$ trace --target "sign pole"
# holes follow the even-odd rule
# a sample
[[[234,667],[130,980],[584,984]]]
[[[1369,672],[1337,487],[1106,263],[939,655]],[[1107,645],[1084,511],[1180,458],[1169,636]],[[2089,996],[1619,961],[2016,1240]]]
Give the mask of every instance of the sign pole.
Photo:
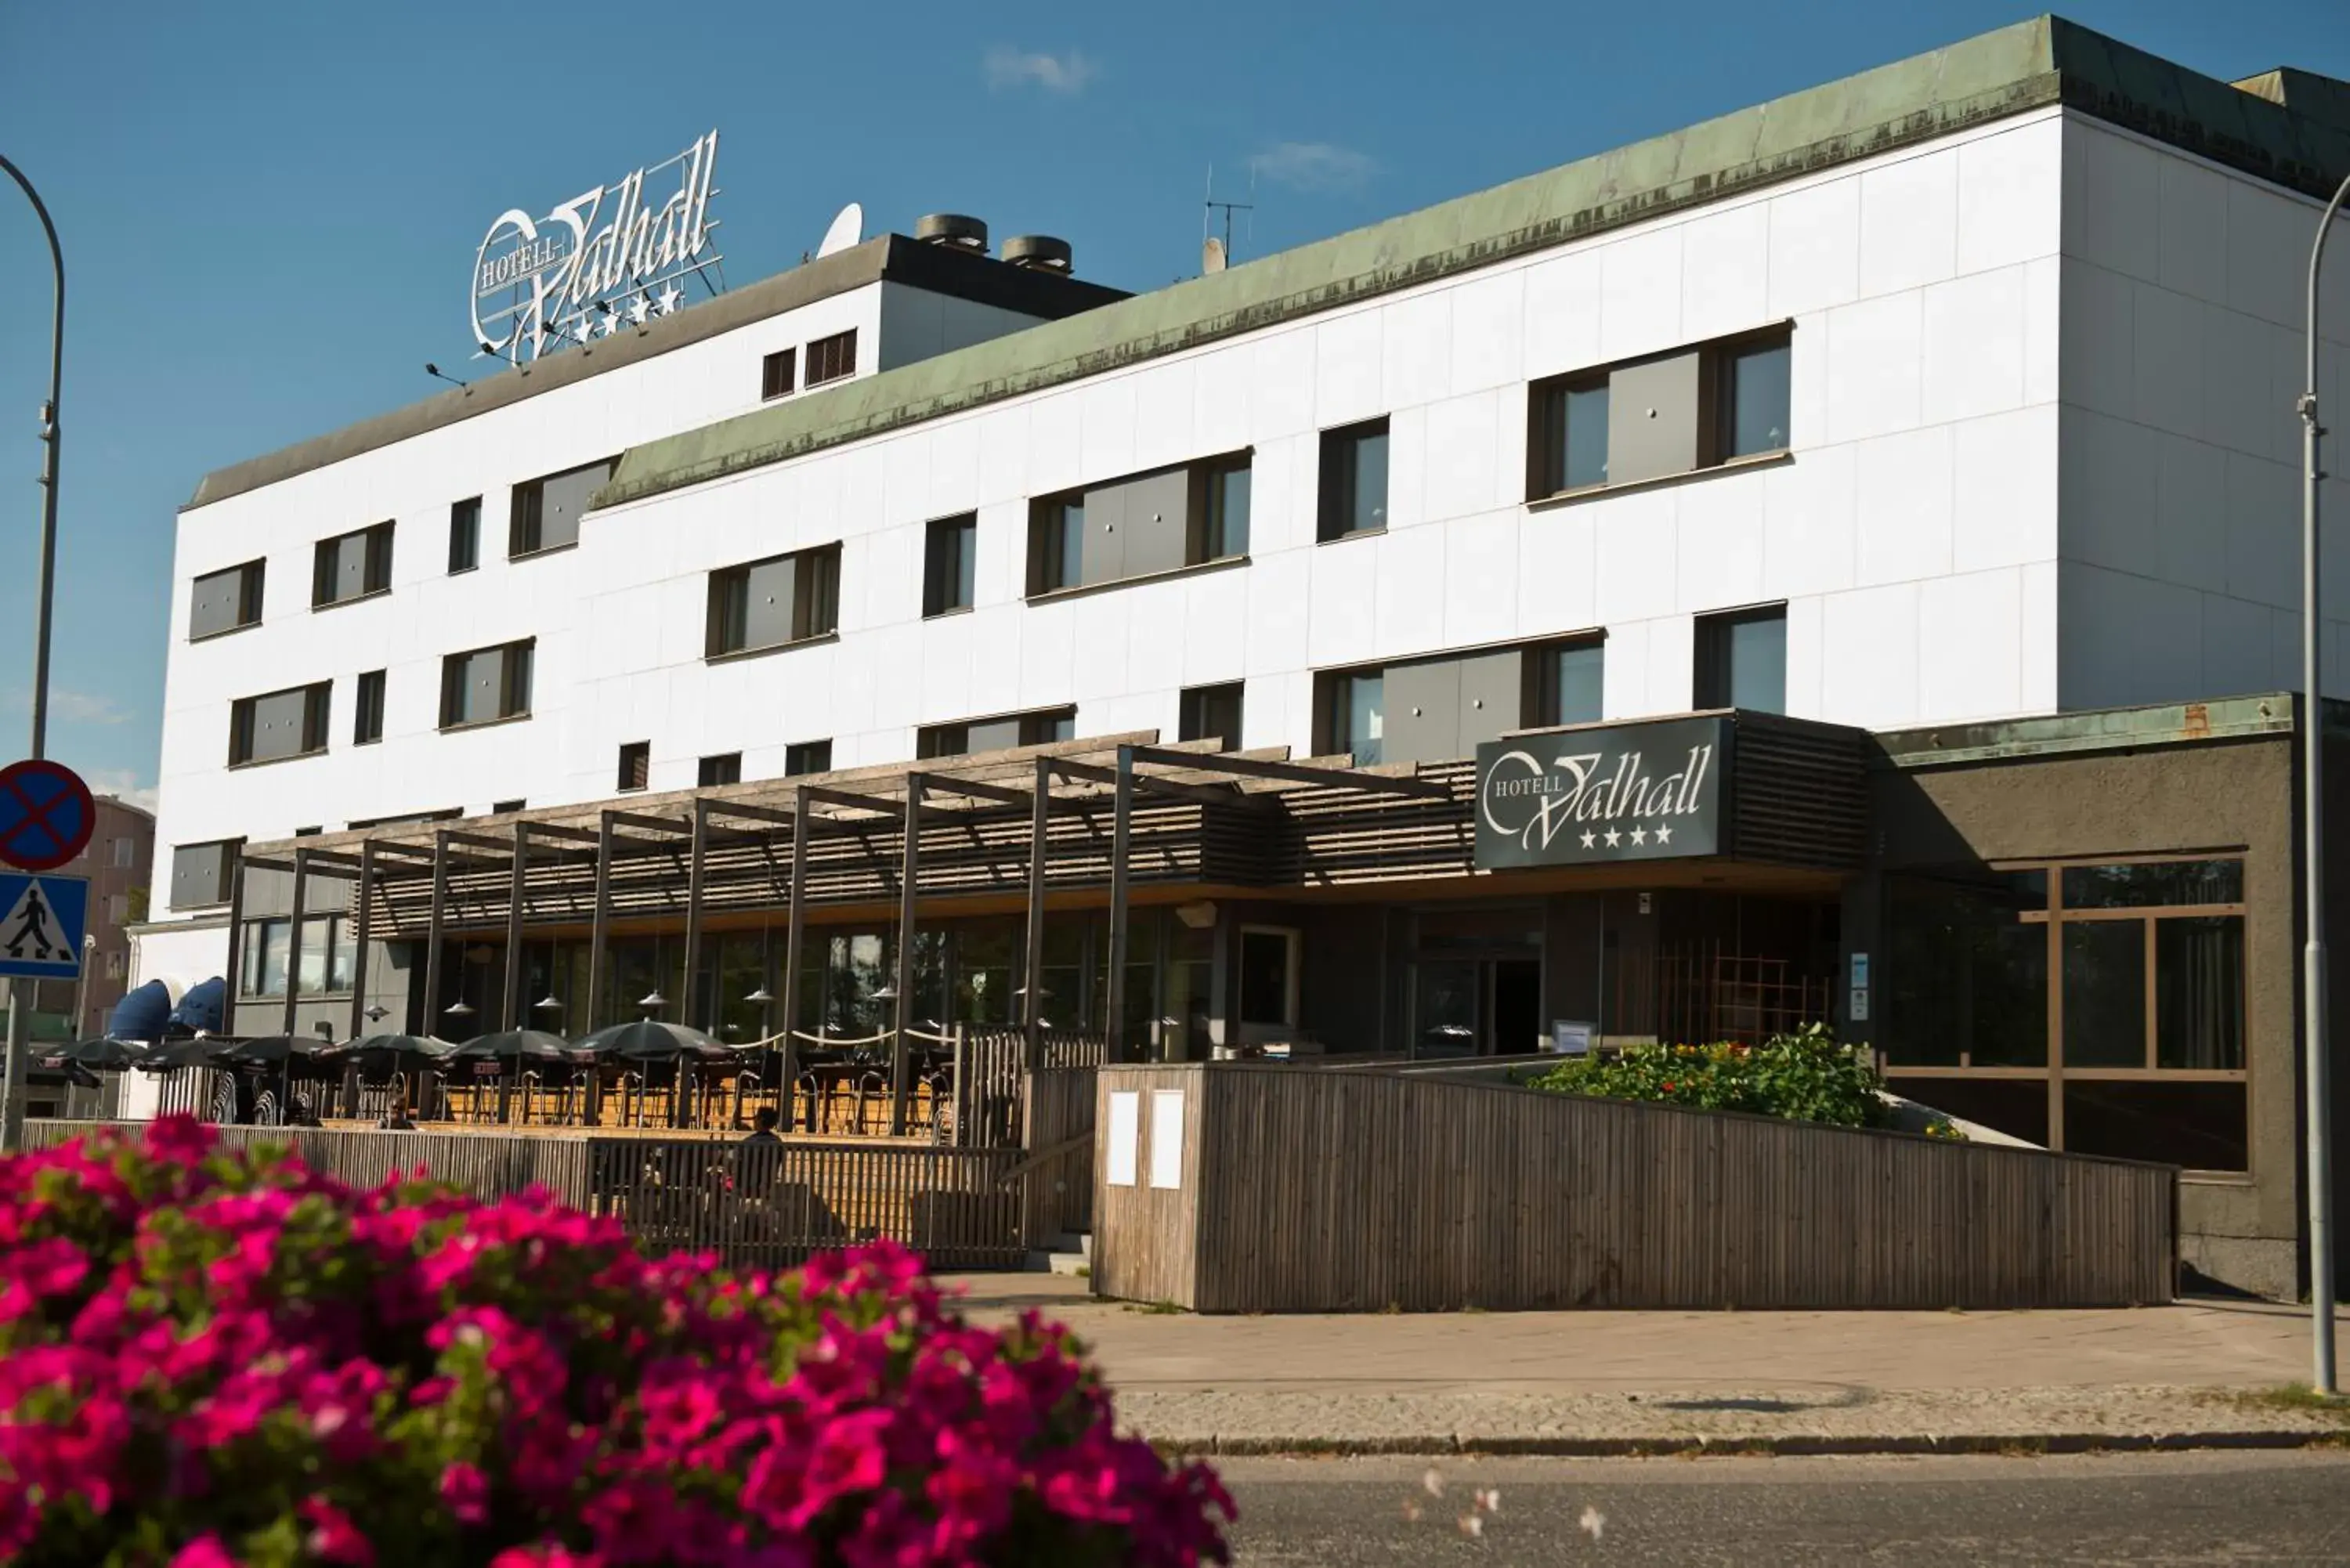
[[[34,186],[16,165],[0,156],[0,167],[23,189],[40,220],[51,251],[53,265],[53,321],[49,396],[43,407],[40,435],[45,449],[42,476],[43,510],[36,621],[36,667],[32,696],[31,757],[38,759],[45,755],[48,669],[51,640],[51,608],[57,522],[58,429],[65,277],[61,250],[53,221]],[[30,1004],[37,991],[19,979],[10,979],[6,1041],[5,1105],[0,1105],[0,1153],[11,1153],[22,1148],[29,1059]]]

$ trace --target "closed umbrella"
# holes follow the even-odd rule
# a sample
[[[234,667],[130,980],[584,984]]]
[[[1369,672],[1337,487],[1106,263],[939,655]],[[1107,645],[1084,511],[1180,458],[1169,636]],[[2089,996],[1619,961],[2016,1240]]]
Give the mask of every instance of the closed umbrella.
[[[687,1058],[701,1060],[732,1060],[733,1052],[699,1029],[647,1019],[613,1025],[585,1037],[580,1048],[622,1061],[667,1063]]]

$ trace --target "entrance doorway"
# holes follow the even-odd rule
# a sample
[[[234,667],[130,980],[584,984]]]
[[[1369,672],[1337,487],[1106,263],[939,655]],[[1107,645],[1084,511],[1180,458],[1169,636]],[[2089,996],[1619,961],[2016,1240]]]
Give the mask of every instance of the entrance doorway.
[[[1541,966],[1538,959],[1425,959],[1416,964],[1413,1054],[1424,1058],[1524,1054],[1538,1048],[1541,1033]]]

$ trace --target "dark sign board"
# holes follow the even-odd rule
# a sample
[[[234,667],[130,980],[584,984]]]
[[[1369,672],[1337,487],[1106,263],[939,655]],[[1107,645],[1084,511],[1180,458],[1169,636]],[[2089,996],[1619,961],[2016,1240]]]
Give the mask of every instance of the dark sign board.
[[[1509,737],[1478,746],[1475,866],[1492,868],[1679,858],[1724,853],[1733,722],[1716,716]]]

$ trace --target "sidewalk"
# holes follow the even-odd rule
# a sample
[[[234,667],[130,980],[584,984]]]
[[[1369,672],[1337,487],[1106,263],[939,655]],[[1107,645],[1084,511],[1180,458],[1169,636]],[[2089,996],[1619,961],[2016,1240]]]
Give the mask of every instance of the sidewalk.
[[[1120,1417],[1159,1442],[1198,1452],[1516,1452],[1602,1454],[1752,1448],[1783,1452],[1877,1452],[2300,1445],[2350,1440],[2350,1413],[2293,1405],[2271,1392],[2309,1377],[2307,1314],[2272,1303],[2210,1299],[2151,1309],[2022,1313],[1578,1313],[1202,1317],[1094,1301],[1087,1281],[1036,1274],[964,1276],[968,1311],[992,1320],[1031,1306],[1067,1324],[1087,1342],[1117,1392]]]

